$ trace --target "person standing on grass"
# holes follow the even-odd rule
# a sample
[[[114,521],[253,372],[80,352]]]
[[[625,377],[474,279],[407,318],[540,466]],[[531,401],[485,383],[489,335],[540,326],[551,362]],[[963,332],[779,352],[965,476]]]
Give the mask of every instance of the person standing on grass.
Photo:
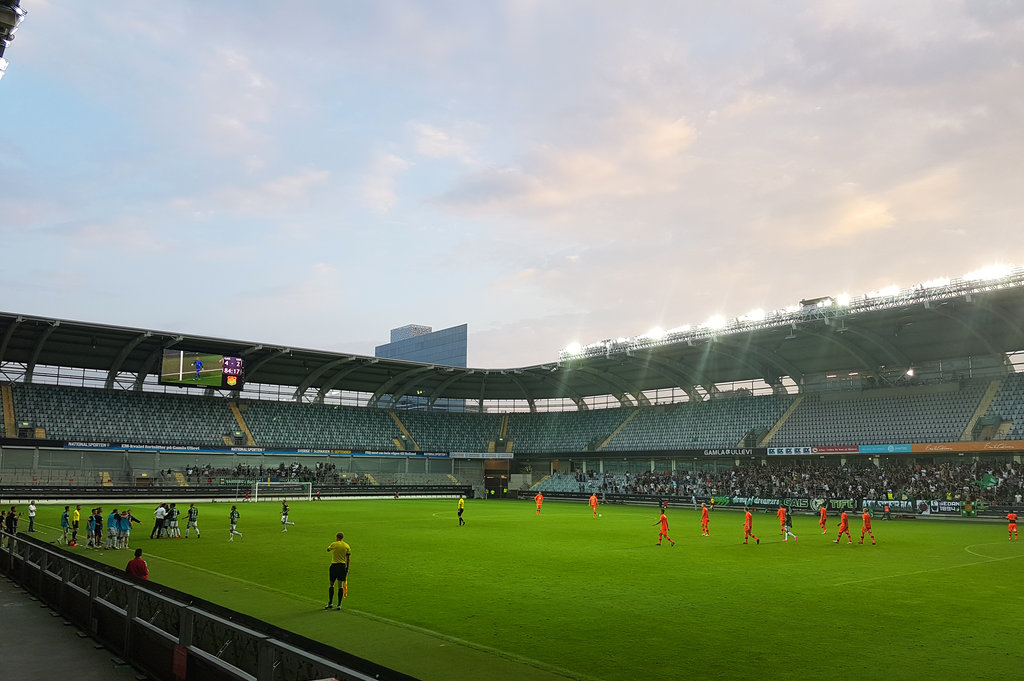
[[[749,507],[745,507],[744,526],[744,544],[747,544],[749,538],[753,538],[755,540],[755,544],[759,544],[759,538],[753,534],[752,527],[752,514]]]
[[[240,518],[240,514],[237,510],[237,506],[232,505],[229,515],[229,522],[230,526],[229,535],[229,541],[233,541],[233,537],[236,535],[241,537],[242,533],[238,532],[236,528],[238,519]]]
[[[542,493],[538,492],[534,497],[536,504],[536,514],[540,515],[544,498]]]
[[[458,523],[460,527],[466,524],[466,522],[463,517],[464,510],[465,506],[465,501],[463,495],[459,495],[458,503],[457,507],[458,519]]]
[[[795,542],[797,537],[792,531],[792,517],[790,509],[786,508],[785,511],[786,511],[784,521],[784,537],[783,541],[786,542],[791,535]]]
[[[57,540],[57,544],[68,544],[68,534],[70,530],[70,517],[69,506],[66,505],[60,519],[60,523],[62,532],[62,536]]]
[[[598,498],[595,491],[589,498],[589,504],[593,511],[593,517],[596,518],[597,516]]]
[[[81,513],[81,505],[77,505],[71,515],[72,536],[69,545],[72,546],[77,546],[77,536],[80,523]]]
[[[662,508],[659,519],[653,525],[660,525],[659,535],[657,544],[659,547],[662,543],[662,538],[667,539],[674,548],[675,542],[670,537],[667,517],[663,508]]]
[[[142,548],[137,548],[134,553],[134,558],[127,563],[125,570],[126,574],[144,580],[148,580],[149,569],[146,561],[141,557],[143,553]]]
[[[94,508],[90,510],[87,520],[87,548],[94,548],[95,529],[96,525],[95,521],[96,509]]]
[[[28,532],[33,533],[35,532],[34,527],[34,523],[37,510],[35,504],[35,500],[31,500],[28,507],[28,511],[29,523]]]
[[[198,512],[199,512],[194,503],[191,503],[189,508],[187,511],[187,524],[185,534],[185,538],[188,538],[189,530],[194,529],[195,530],[197,539],[200,538],[200,532],[197,524]]]
[[[709,511],[708,507],[706,503],[702,503],[701,514],[701,524],[702,536],[706,537],[710,536],[709,529]]]
[[[345,594],[350,561],[351,549],[349,544],[345,542],[343,532],[337,532],[336,540],[327,547],[327,552],[332,554],[332,560],[329,571],[329,600],[324,609],[328,610],[332,609],[335,592],[335,583],[339,584],[338,599],[336,609],[342,610],[342,600]]]
[[[780,506],[776,513],[780,523],[780,535],[784,535],[784,530],[787,510],[784,506],[780,504]]]
[[[290,510],[288,506],[285,501],[282,501],[282,517],[281,515],[282,532],[287,532],[287,526],[290,525],[294,526],[296,524],[288,520]]]
[[[154,527],[151,533],[150,539],[159,538],[163,531],[164,523],[166,517],[167,509],[165,504],[160,504],[154,512]]]
[[[827,534],[827,510],[825,505],[821,504],[819,508],[819,526],[822,530],[822,534]]]
[[[102,548],[104,519],[102,507],[98,507],[93,511],[94,523],[94,548],[98,549]]]
[[[118,522],[120,515],[117,509],[115,507],[107,517],[106,521],[107,537],[105,549],[109,550],[116,547],[119,533]]]
[[[841,512],[839,526],[839,532],[837,538],[833,543],[840,543],[840,540],[844,533],[848,536],[848,544],[852,544],[852,536],[849,531],[848,516],[845,510]]]
[[[1009,540],[1013,541],[1017,541],[1018,536],[1017,523],[1018,516],[1016,512],[1011,510],[1006,517],[1008,521],[1008,526]]]
[[[870,536],[872,545],[877,545],[872,531],[871,522],[871,515],[865,506],[862,511],[862,523],[861,536],[859,541],[860,545],[864,543],[865,532]]]

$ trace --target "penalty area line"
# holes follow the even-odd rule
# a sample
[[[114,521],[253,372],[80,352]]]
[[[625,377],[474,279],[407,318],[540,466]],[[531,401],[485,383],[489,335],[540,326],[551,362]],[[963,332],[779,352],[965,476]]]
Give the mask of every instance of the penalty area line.
[[[984,557],[987,559],[973,562],[927,569],[910,572],[879,576],[837,583],[836,586],[844,586],[903,577],[942,571],[958,568],[974,566],[1016,558],[1021,556],[1011,556],[1007,557],[997,558]],[[981,555],[972,552],[975,555]]]

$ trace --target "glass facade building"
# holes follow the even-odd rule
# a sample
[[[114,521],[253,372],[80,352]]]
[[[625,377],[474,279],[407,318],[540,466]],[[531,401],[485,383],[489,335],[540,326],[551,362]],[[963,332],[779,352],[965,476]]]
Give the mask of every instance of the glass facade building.
[[[467,367],[467,324],[463,324],[433,332],[431,327],[419,325],[408,325],[391,330],[391,342],[375,347],[375,357],[391,359],[395,359],[463,368]],[[427,397],[410,395],[402,398],[394,407],[401,409],[416,409],[425,410],[429,407]],[[444,411],[465,411],[465,400],[437,399],[431,408]]]

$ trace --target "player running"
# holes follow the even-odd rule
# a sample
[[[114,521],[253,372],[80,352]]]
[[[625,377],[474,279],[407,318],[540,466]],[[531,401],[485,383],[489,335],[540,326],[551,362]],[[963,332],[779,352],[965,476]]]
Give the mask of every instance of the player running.
[[[708,507],[706,503],[702,503],[701,514],[701,526],[702,536],[706,537],[710,537],[709,528],[709,511]]]
[[[866,507],[864,507],[862,513],[862,523],[861,534],[859,544],[863,544],[865,533],[866,533],[870,536],[872,545],[877,545],[872,531],[871,520],[871,515]]]
[[[747,545],[749,537],[755,539],[755,544],[759,544],[759,538],[753,534],[752,527],[752,514],[749,507],[745,507],[744,526],[744,539],[743,543]]]
[[[189,532],[192,528],[195,530],[197,539],[200,538],[200,532],[197,524],[198,512],[199,512],[194,503],[191,503],[189,508],[186,513],[187,517],[187,524],[185,534],[185,538],[188,538]]]
[[[596,520],[597,516],[598,498],[595,491],[589,498],[589,504],[593,511],[593,516]]]
[[[242,537],[242,533],[238,532],[236,528],[240,514],[237,510],[237,506],[232,505],[229,515],[230,530],[229,531],[229,542],[232,541],[235,535]]]
[[[785,534],[785,523],[787,511],[783,505],[780,505],[779,509],[777,510],[776,515],[779,520],[780,524],[780,535]]]
[[[668,539],[672,547],[674,547],[675,543],[670,537],[667,517],[663,508],[662,508],[659,519],[652,525],[660,525],[659,535],[657,545],[661,546],[663,538]]]
[[[295,523],[288,520],[290,510],[286,502],[282,501],[282,517],[281,515],[282,532],[287,532],[287,525],[295,525]]]
[[[791,535],[795,542],[798,538],[792,531],[792,517],[790,509],[786,508],[783,528],[784,532],[784,537],[783,541],[786,542]]]
[[[536,504],[536,514],[540,515],[544,497],[542,493],[538,492],[534,497]]]
[[[1009,539],[1011,541],[1017,541],[1018,535],[1017,523],[1018,515],[1015,511],[1012,511],[1007,514]]]
[[[839,533],[836,540],[832,543],[840,543],[840,540],[844,533],[848,536],[848,544],[852,545],[852,537],[849,531],[848,515],[845,510],[840,514]]]
[[[822,534],[827,534],[827,510],[825,505],[821,504],[819,508],[819,526],[822,530]]]

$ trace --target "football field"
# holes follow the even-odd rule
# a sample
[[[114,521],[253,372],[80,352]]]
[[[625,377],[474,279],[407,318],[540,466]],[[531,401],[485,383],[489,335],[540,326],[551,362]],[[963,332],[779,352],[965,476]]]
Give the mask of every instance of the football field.
[[[242,538],[228,543],[228,503],[201,503],[199,521],[202,539],[149,540],[153,508],[133,507],[143,525],[133,531],[132,548],[142,547],[154,581],[194,594],[423,679],[597,679],[612,681],[869,677],[893,679],[1014,679],[1024,663],[1019,633],[1024,604],[1024,543],[1008,542],[1005,523],[929,519],[873,521],[878,546],[858,545],[860,517],[851,517],[854,545],[834,544],[836,518],[829,518],[829,534],[823,537],[814,516],[796,516],[794,529],[800,540],[783,543],[775,515],[755,514],[754,528],[761,544],[742,545],[742,513],[718,509],[711,514],[711,537],[702,539],[696,510],[668,510],[673,546],[657,546],[656,507],[602,506],[597,520],[585,504],[546,502],[539,517],[531,502],[468,501],[465,527],[458,527],[454,499],[290,502],[292,526],[281,532],[280,503],[239,504]],[[325,611],[330,544],[338,530],[353,547],[348,595],[341,612]],[[40,506],[37,538],[55,539],[60,510]],[[78,552],[122,568],[132,552],[86,550],[83,525]]]

